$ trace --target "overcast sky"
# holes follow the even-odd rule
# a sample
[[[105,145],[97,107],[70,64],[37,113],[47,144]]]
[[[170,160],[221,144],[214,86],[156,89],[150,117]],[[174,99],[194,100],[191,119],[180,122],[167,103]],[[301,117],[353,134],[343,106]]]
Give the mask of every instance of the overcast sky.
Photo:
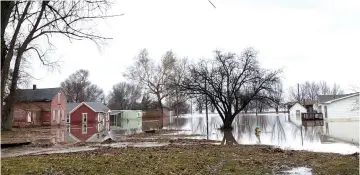
[[[98,24],[98,31],[104,35],[113,38],[100,50],[90,41],[78,41],[70,43],[67,39],[53,38],[56,49],[50,58],[54,60],[61,59],[59,71],[49,71],[38,63],[33,63],[31,72],[38,80],[32,81],[39,88],[58,87],[63,80],[80,68],[90,70],[90,80],[101,87],[107,95],[113,85],[121,81],[126,81],[122,74],[131,63],[141,48],[147,48],[151,58],[158,59],[170,48],[180,57],[188,56],[190,59],[211,58],[215,49],[240,53],[247,47],[253,47],[259,51],[259,59],[263,68],[283,68],[284,89],[307,80],[312,81],[324,80],[331,84],[339,83],[345,91],[349,91],[351,85],[359,85],[360,31],[360,0],[271,0],[212,0],[215,8],[206,0],[118,0],[114,5],[110,13],[115,14],[126,13],[120,17],[109,19]]]

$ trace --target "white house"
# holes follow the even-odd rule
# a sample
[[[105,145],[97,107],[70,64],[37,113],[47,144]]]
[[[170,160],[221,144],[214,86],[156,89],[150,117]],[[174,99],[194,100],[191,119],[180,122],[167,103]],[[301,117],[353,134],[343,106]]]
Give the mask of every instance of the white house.
[[[359,119],[360,115],[359,113],[359,109],[358,105],[359,105],[358,101],[360,97],[359,93],[352,93],[354,94],[349,94],[345,96],[331,100],[319,105],[321,107],[324,117],[325,118],[329,119],[333,119],[348,118],[348,119],[352,118]]]
[[[290,121],[297,125],[301,125],[302,124],[301,115],[303,113],[307,113],[307,109],[302,105],[298,103],[295,103],[289,110],[289,117]]]
[[[318,95],[317,100],[317,102],[313,105],[313,109],[319,113],[323,113],[324,115],[325,111],[325,107],[324,107],[326,102],[337,99],[343,97],[350,95],[352,94],[344,94],[342,95]]]

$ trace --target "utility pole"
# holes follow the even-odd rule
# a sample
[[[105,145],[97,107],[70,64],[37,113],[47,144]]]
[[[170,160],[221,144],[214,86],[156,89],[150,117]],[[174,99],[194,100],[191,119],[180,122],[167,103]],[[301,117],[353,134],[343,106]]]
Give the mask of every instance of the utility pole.
[[[297,84],[298,96],[298,103],[300,103],[300,96],[299,87],[299,83]]]

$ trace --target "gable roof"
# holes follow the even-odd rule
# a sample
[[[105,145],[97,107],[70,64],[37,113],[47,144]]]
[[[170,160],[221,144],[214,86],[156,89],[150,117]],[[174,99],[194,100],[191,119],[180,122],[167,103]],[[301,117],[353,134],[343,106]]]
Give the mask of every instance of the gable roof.
[[[290,110],[297,104],[298,104],[303,108],[306,110],[307,110],[304,106],[297,102],[296,103],[292,105],[289,109]]]
[[[325,102],[327,104],[329,104],[333,102],[341,100],[355,96],[359,96],[359,92],[356,93],[350,94],[349,94],[346,96],[340,97],[342,98],[337,98],[333,100]]]
[[[35,89],[21,89],[17,90],[17,98],[18,102],[51,102],[54,97],[54,96],[62,90],[63,89],[59,87],[57,88],[53,88]]]
[[[102,103],[100,102],[81,102],[83,103],[79,103],[76,107],[71,110],[67,110],[69,111],[69,114],[73,112],[80,107],[80,106],[85,105],[87,106],[95,112],[109,112],[110,109]]]
[[[318,101],[316,102],[320,103],[324,103],[328,101],[335,100],[333,99],[341,98],[352,94],[344,94],[342,95],[318,95]]]
[[[71,113],[69,112],[71,111],[79,105],[81,103],[67,103],[67,114]]]

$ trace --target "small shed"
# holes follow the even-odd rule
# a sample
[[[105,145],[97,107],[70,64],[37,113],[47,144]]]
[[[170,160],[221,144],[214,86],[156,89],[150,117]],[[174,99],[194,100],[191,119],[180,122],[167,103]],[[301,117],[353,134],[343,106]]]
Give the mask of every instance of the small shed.
[[[142,111],[140,110],[112,110],[110,114],[110,122],[113,123],[117,123],[121,120],[128,119],[137,119],[142,118]]]
[[[289,111],[289,115],[290,121],[298,125],[301,125],[302,124],[301,115],[303,113],[307,113],[307,109],[302,105],[298,103],[296,103],[290,107]]]

